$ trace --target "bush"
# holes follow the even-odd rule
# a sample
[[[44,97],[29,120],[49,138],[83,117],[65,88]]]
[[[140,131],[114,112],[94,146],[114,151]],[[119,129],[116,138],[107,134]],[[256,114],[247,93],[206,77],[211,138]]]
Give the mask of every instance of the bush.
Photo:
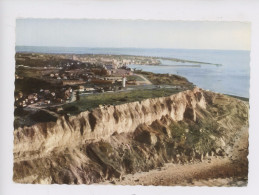
[[[34,121],[37,122],[47,122],[51,121],[55,122],[57,119],[58,118],[44,111],[40,110],[41,111],[37,111],[34,115],[33,113],[30,118]]]
[[[70,112],[74,112],[79,111],[79,108],[77,106],[71,105],[70,106],[66,106],[64,109],[64,111]]]

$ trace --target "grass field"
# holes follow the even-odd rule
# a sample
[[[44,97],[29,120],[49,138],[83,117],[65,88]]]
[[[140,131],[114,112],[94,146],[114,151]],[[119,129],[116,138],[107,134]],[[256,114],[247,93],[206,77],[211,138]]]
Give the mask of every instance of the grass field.
[[[187,79],[183,77],[178,75],[164,74],[155,74],[155,73],[138,70],[137,70],[134,72],[142,75],[148,79],[152,84],[157,85],[170,85],[177,86],[186,87],[190,89],[193,88],[193,84],[187,80]]]
[[[133,75],[129,75],[131,76],[127,76],[127,80],[130,81],[136,80],[137,81],[144,81],[143,78],[139,77],[141,76]]]
[[[147,89],[137,90],[109,93],[95,94],[84,96],[80,96],[80,100],[79,100],[75,102],[64,105],[63,108],[65,113],[73,114],[77,114],[83,111],[90,110],[99,106],[100,105],[116,105],[130,102],[139,101],[150,98],[162,97],[169,96],[176,93],[180,92],[182,90],[176,89],[168,88],[165,88],[161,89]]]

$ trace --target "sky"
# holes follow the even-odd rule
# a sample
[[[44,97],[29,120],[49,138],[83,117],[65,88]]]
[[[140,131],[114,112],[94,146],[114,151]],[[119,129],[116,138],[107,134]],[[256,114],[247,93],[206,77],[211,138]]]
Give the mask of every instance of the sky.
[[[250,23],[242,22],[225,22],[179,21],[166,21],[144,20],[116,20],[74,19],[16,19],[16,46],[46,46],[69,47],[94,47],[121,48],[125,47],[146,48],[170,48],[193,49],[211,49],[234,50],[250,50]]]

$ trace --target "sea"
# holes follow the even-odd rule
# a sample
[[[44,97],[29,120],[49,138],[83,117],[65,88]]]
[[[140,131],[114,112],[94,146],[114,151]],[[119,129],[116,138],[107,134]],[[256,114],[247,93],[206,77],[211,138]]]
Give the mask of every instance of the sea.
[[[197,86],[204,89],[216,92],[242,97],[249,98],[250,74],[250,51],[238,50],[208,50],[186,49],[168,49],[134,48],[95,48],[73,47],[45,47],[23,46],[16,46],[16,52],[54,53],[85,54],[100,54],[123,55],[132,55],[145,56],[169,58],[174,58],[191,61],[202,62],[205,63],[183,62],[178,62],[167,60],[161,60],[163,66],[157,65],[158,66],[150,65],[139,65],[135,64],[129,65],[129,67],[145,71],[149,71],[155,73],[163,73],[176,74],[184,77]]]

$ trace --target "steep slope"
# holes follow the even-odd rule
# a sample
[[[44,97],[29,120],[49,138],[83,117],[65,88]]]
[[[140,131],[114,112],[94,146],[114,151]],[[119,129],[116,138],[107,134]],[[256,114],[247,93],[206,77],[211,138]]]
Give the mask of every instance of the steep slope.
[[[183,163],[202,161],[205,156],[212,155],[225,156],[229,154],[242,127],[247,126],[248,116],[248,106],[241,100],[195,88],[194,90],[182,92],[168,97],[149,99],[139,102],[134,102],[121,105],[97,108],[90,112],[83,112],[76,116],[59,118],[57,122],[41,123],[29,127],[19,128],[14,131],[14,173],[13,178],[15,182],[24,183],[67,183],[71,184],[94,183],[115,178],[121,179],[125,174],[149,170],[161,166],[166,162]]]

